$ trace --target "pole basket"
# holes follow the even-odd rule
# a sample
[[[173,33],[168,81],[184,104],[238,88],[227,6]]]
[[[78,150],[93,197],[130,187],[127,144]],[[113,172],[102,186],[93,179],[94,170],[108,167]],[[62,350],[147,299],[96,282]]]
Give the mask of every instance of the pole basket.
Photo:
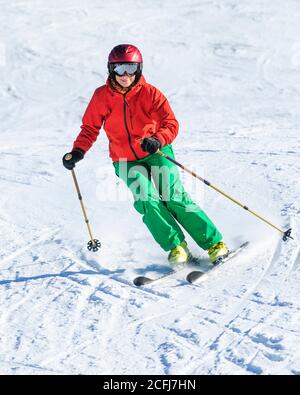
[[[293,237],[291,237],[291,233],[292,229],[291,228],[289,229],[286,231],[285,231],[282,239],[284,240],[282,241],[286,241],[290,238],[291,239],[293,239]]]
[[[91,240],[87,243],[87,249],[90,251],[96,252],[101,246],[101,242],[99,240],[95,239]]]

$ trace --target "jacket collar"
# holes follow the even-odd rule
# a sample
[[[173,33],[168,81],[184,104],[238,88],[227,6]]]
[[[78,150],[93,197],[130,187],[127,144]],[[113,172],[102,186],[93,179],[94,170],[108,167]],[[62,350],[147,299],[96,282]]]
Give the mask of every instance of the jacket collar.
[[[112,93],[127,94],[134,94],[141,89],[141,88],[145,83],[146,85],[146,81],[143,75],[142,75],[139,80],[137,84],[136,84],[129,90],[125,93],[120,92],[115,89],[114,88],[111,83],[110,78],[107,79],[106,84],[106,85],[108,88]]]

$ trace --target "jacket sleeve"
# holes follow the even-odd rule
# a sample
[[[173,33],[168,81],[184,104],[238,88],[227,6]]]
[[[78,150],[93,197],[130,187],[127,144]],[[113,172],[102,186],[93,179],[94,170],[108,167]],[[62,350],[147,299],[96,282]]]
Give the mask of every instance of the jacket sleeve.
[[[87,107],[82,120],[81,131],[77,137],[73,144],[73,149],[79,149],[86,153],[91,147],[96,140],[98,136],[103,123],[104,118],[103,111],[103,104],[99,98],[99,94],[96,89]]]
[[[173,112],[167,99],[159,90],[155,88],[153,99],[153,105],[151,113],[153,117],[158,124],[158,129],[155,133],[153,137],[155,137],[161,142],[162,146],[169,144],[174,140],[178,133],[179,128],[179,124]]]

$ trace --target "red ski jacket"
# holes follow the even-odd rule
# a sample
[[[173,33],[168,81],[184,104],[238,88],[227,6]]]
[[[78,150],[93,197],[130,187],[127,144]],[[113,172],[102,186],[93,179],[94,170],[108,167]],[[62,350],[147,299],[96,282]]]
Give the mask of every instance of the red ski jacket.
[[[109,148],[110,156],[114,162],[125,160],[132,161],[142,158],[150,154],[141,150],[141,139],[147,137],[155,137],[160,140],[162,146],[169,144],[173,141],[178,132],[178,122],[165,96],[156,88],[146,82],[143,75],[137,84],[129,91],[125,95],[114,90],[108,79],[105,85],[96,89],[84,114],[82,121],[81,131],[74,142],[73,149],[78,148],[86,153],[96,140],[102,125],[106,133],[109,141]]]

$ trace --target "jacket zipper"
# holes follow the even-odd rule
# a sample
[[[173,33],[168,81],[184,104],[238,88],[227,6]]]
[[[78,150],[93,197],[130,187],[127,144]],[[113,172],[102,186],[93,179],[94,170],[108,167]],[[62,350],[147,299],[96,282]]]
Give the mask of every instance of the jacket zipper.
[[[127,104],[125,94],[124,97],[124,121],[126,130],[128,135],[128,139],[129,145],[131,149],[131,150],[138,161],[139,158],[136,153],[131,143],[131,138],[130,133],[128,127],[126,115],[126,108]]]

